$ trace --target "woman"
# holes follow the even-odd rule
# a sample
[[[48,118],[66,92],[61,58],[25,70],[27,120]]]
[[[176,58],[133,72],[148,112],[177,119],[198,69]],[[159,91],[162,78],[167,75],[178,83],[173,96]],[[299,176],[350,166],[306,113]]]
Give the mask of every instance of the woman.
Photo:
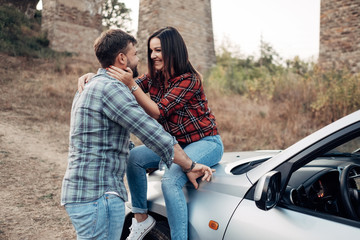
[[[212,167],[219,162],[223,153],[223,145],[216,126],[215,116],[211,113],[203,88],[202,76],[197,72],[188,59],[188,52],[183,38],[174,27],[165,27],[152,34],[148,40],[148,72],[135,81],[132,77],[131,69],[124,70],[112,67],[107,70],[109,74],[127,85],[139,103],[149,115],[158,120],[165,130],[174,136],[185,152],[193,161]],[[143,145],[132,149],[127,167],[127,177],[132,198],[132,210],[135,218],[131,227],[131,232],[128,239],[137,239],[141,235],[146,235],[155,220],[147,214],[147,188],[146,169],[158,167],[161,158],[152,151]],[[188,180],[186,172],[178,165],[172,164],[170,168],[165,170],[162,180],[162,190],[164,195],[171,234],[171,240],[188,239],[188,214],[186,200],[182,188]],[[150,100],[146,92],[150,94]]]

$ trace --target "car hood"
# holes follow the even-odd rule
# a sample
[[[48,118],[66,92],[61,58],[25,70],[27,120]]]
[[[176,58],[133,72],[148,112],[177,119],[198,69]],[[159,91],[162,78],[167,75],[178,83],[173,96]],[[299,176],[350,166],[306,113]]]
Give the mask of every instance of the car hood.
[[[210,182],[199,182],[199,190],[206,191],[217,192],[238,197],[243,197],[252,185],[246,176],[246,172],[254,167],[253,163],[261,161],[265,161],[279,153],[281,150],[268,150],[264,151],[253,151],[231,152],[224,153],[221,161],[216,165],[212,167],[215,171]],[[155,192],[161,192],[160,183],[164,171],[157,170],[148,176],[149,188],[150,188]],[[186,190],[189,191],[194,190],[193,186],[189,181],[186,185]],[[234,169],[242,169],[239,171],[234,171]],[[154,191],[155,187],[157,191]]]

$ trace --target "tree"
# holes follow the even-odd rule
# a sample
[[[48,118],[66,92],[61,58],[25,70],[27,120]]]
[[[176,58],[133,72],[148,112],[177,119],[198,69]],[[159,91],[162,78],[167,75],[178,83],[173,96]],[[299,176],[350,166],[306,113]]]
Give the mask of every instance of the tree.
[[[105,0],[104,4],[103,5],[103,17],[102,22],[103,26],[109,28],[113,27],[120,28],[127,30],[128,28],[127,24],[131,21],[130,15],[131,9],[127,8],[126,7],[124,3],[120,2],[118,1],[120,0]]]
[[[262,37],[261,36],[260,43],[260,57],[258,61],[258,65],[266,67],[270,72],[274,72],[276,67],[280,65],[281,58],[279,55],[273,48],[270,44],[264,41]]]
[[[18,9],[22,12],[29,18],[35,17],[34,16],[36,11],[36,7],[39,1],[40,0],[0,0],[0,5],[8,5],[13,6]]]

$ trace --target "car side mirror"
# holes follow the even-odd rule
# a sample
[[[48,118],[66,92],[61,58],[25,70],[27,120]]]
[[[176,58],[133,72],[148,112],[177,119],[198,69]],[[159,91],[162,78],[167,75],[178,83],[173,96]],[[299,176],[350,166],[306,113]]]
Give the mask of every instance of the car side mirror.
[[[266,211],[271,209],[276,206],[279,201],[280,197],[281,181],[281,173],[277,171],[271,171],[266,174],[260,178],[256,186],[254,194],[254,200],[258,208]]]

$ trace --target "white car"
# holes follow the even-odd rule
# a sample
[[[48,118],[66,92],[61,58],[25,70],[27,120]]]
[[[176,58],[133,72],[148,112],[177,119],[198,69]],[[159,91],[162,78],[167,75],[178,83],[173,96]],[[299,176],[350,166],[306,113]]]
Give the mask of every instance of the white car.
[[[235,152],[225,153],[220,163],[215,166],[216,171],[211,182],[201,182],[198,191],[189,182],[183,189],[188,200],[189,222],[189,240],[207,239],[223,240],[252,239],[317,239],[360,239],[360,110],[349,115],[321,129],[282,151]],[[158,170],[148,175],[148,203],[150,214],[158,221],[155,227],[144,239],[170,239],[170,231],[167,222],[166,208],[161,190],[161,179],[163,172]],[[123,235],[127,237],[132,215],[128,208]]]

